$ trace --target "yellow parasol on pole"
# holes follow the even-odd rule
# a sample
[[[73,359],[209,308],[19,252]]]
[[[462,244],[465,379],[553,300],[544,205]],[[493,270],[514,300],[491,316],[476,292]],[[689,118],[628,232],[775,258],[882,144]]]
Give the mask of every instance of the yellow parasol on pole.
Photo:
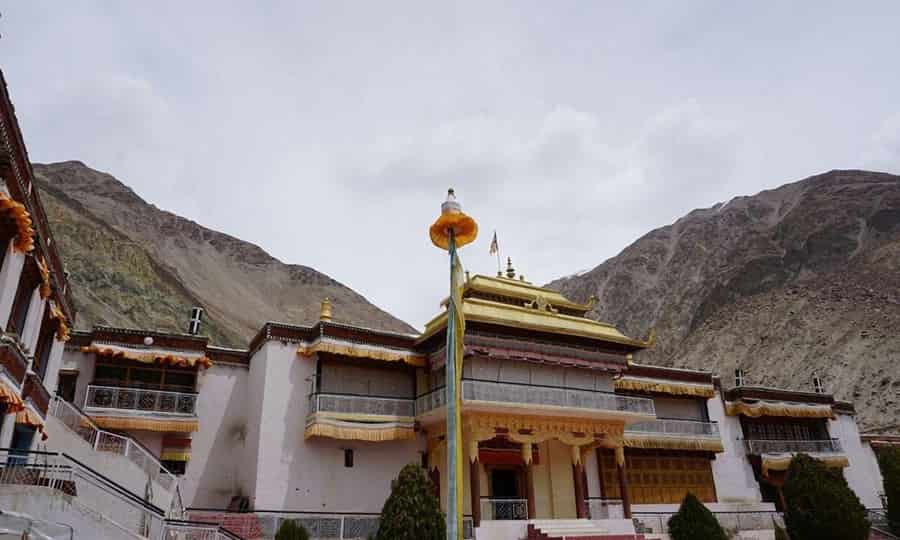
[[[430,236],[433,243],[450,254],[450,300],[448,304],[446,379],[447,425],[447,471],[448,477],[447,540],[462,540],[462,506],[463,488],[460,393],[465,325],[462,302],[462,290],[464,283],[464,276],[457,252],[457,248],[467,245],[477,238],[478,228],[475,220],[462,212],[460,204],[456,200],[453,188],[448,190],[447,200],[441,205],[441,214],[430,228]]]

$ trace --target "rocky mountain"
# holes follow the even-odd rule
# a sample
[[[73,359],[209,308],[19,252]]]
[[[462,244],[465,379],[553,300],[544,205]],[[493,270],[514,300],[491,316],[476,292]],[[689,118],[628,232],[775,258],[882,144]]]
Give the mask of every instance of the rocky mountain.
[[[413,328],[368,302],[364,297],[326,275],[308,267],[282,263],[257,246],[207,228],[147,203],[127,186],[110,175],[92,169],[79,162],[66,162],[33,166],[54,237],[70,275],[78,314],[77,328],[87,329],[96,324],[184,332],[191,307],[198,304],[206,309],[205,330],[215,344],[244,347],[266,320],[306,325],[318,319],[320,301],[327,296],[334,305],[334,320],[400,332],[414,332]]]
[[[900,177],[888,174],[849,170],[830,172],[688,214],[671,225],[650,232],[613,257],[588,272],[556,280],[549,285],[580,301],[593,294],[600,298],[591,316],[616,324],[627,333],[642,338],[655,328],[655,347],[638,355],[639,362],[710,369],[718,373],[727,387],[733,385],[734,368],[744,368],[749,383],[811,391],[814,373],[823,379],[827,390],[856,404],[860,423],[866,428],[900,431],[900,206]]]

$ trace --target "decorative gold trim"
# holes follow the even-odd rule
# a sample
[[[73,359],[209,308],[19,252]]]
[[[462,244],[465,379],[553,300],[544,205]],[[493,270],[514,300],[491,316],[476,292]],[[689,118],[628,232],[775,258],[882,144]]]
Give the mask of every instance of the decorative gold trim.
[[[185,433],[195,432],[199,430],[199,422],[196,420],[161,420],[146,418],[120,417],[108,416],[93,416],[94,423],[99,427],[109,429],[138,430]]]
[[[91,353],[110,358],[122,359],[122,358],[143,363],[159,363],[182,367],[191,367],[198,366],[202,368],[208,368],[212,366],[212,361],[206,356],[202,354],[198,356],[182,356],[175,354],[169,354],[163,350],[135,350],[124,347],[114,346],[91,345],[81,347],[81,352],[90,354]]]
[[[36,257],[38,269],[41,276],[41,283],[39,287],[39,292],[42,299],[47,299],[51,294],[52,290],[50,282],[50,271],[48,265],[43,257]]]
[[[399,426],[364,426],[360,425],[352,426],[346,426],[317,422],[306,426],[304,438],[319,437],[325,437],[334,439],[379,442],[399,440],[415,440],[415,433],[413,427]]]
[[[724,452],[724,447],[721,439],[698,439],[667,437],[643,436],[635,436],[630,434],[624,437],[624,446],[630,448],[655,449],[688,450],[705,451],[719,453]]]
[[[637,391],[675,395],[695,396],[698,397],[711,398],[715,396],[715,391],[713,386],[709,385],[703,385],[639,378],[634,378],[626,376],[615,380],[615,390],[622,390]]]
[[[176,450],[170,451],[164,450],[160,456],[160,460],[169,461],[183,461],[188,462],[191,458],[191,451]]]
[[[2,381],[0,381],[0,403],[4,403],[6,406],[6,414],[17,413],[24,409],[24,403],[18,393],[11,389]]]
[[[68,341],[70,338],[70,329],[68,325],[68,322],[62,310],[57,306],[55,302],[51,301],[49,304],[50,314],[50,318],[58,321],[58,324],[56,332],[56,338],[61,341]]]
[[[780,455],[776,456],[768,455],[763,455],[761,459],[761,465],[763,476],[769,477],[769,471],[783,471],[788,469],[791,461],[794,455]],[[824,463],[827,467],[834,468],[845,468],[849,466],[849,459],[845,456],[810,456]]]
[[[463,419],[464,431],[481,440],[485,440],[495,437],[496,428],[505,428],[510,440],[524,444],[539,443],[549,439],[557,439],[565,444],[578,447],[595,444],[610,447],[621,446],[624,433],[624,423],[619,422],[580,420],[565,418],[534,417],[517,415],[487,414],[473,414],[467,412]]]
[[[17,231],[17,236],[13,245],[15,249],[26,254],[34,250],[34,230],[32,226],[32,220],[26,208],[23,204],[12,199],[4,193],[0,192],[0,212],[7,212],[16,225]]]
[[[742,401],[727,402],[725,408],[727,416],[735,416],[742,415],[756,418],[764,416],[810,418],[833,418],[834,414],[830,405],[811,405],[796,403],[759,401],[755,403],[749,403]]]
[[[394,351],[383,348],[369,347],[357,344],[341,343],[319,339],[310,343],[301,344],[297,351],[300,356],[309,357],[321,352],[358,358],[364,358],[390,362],[401,361],[416,367],[424,367],[426,363],[425,357],[412,352]]]

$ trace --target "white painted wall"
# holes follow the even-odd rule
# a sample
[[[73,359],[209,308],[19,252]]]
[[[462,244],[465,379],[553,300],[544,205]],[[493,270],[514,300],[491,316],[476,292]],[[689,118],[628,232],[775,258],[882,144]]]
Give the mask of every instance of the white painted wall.
[[[29,354],[34,354],[46,303],[46,301],[40,296],[39,287],[35,287],[31,295],[30,302],[26,318],[26,323],[23,331],[20,336],[21,340]]]
[[[835,419],[828,420],[828,430],[832,438],[839,439],[850,465],[842,471],[849,484],[866,508],[882,508],[882,503],[879,495],[883,492],[883,482],[876,456],[869,445],[862,443],[854,415],[838,414]]]
[[[379,512],[390,491],[390,484],[405,464],[420,461],[420,452],[425,450],[425,440],[421,437],[415,440],[374,443],[317,438],[304,440],[304,432],[310,391],[315,368],[315,359],[299,357],[293,344],[268,341],[251,361],[250,404],[261,398],[262,404],[259,419],[259,443],[248,445],[252,453],[255,445],[256,481],[253,497],[254,509],[350,512]],[[354,468],[344,468],[344,448],[351,448],[355,451]],[[265,389],[264,393],[256,393],[259,388]]]
[[[7,327],[18,284],[25,261],[25,255],[14,248],[14,239],[7,242],[6,248],[6,252],[0,272],[0,323],[3,329]]]
[[[60,368],[62,364],[62,358],[65,346],[65,342],[59,340],[54,338],[49,358],[44,380],[44,385],[51,396],[56,392],[57,388]]]
[[[758,503],[762,501],[758,483],[755,479],[752,468],[745,452],[742,429],[738,418],[725,415],[724,405],[718,394],[707,401],[710,421],[717,422],[725,451],[717,454],[712,466],[717,498],[720,503]]]
[[[192,456],[182,480],[182,493],[186,506],[205,508],[226,508],[233,496],[244,493],[241,484],[241,470],[246,467],[246,443],[249,431],[248,418],[248,382],[250,375],[248,367],[222,364],[214,364],[211,368],[201,371],[198,380],[198,393],[197,412],[199,419],[199,431],[193,434],[191,448]]]
[[[95,355],[83,353],[75,348],[65,348],[62,357],[60,369],[73,370],[77,370],[78,374],[74,399],[74,404],[83,409],[88,384],[93,380],[95,363]]]

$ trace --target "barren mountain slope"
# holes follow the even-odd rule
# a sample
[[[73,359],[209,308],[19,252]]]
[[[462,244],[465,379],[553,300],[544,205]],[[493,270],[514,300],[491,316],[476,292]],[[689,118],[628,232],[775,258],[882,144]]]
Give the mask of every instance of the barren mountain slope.
[[[335,320],[406,333],[414,330],[408,325],[383,311],[349,288],[312,268],[281,263],[257,246],[202,226],[149,204],[113,176],[93,170],[79,162],[64,162],[46,165],[34,165],[37,182],[47,203],[47,211],[65,263],[71,273],[81,329],[99,322],[145,328],[185,331],[190,305],[200,305],[207,309],[210,334],[218,344],[244,345],[266,320],[309,324],[318,318],[320,301],[327,296],[333,301]]]
[[[751,383],[810,390],[815,372],[839,398],[855,401],[861,423],[868,428],[896,426],[900,415],[900,278],[900,176],[862,171],[833,171],[748,197],[739,197],[709,209],[696,210],[671,225],[650,232],[617,255],[587,273],[560,279],[550,285],[581,301],[596,293],[600,301],[591,316],[615,323],[629,334],[644,338],[653,327],[657,333],[656,347],[639,355],[642,362],[713,369],[721,375],[727,387],[733,383],[733,368],[743,367]]]

